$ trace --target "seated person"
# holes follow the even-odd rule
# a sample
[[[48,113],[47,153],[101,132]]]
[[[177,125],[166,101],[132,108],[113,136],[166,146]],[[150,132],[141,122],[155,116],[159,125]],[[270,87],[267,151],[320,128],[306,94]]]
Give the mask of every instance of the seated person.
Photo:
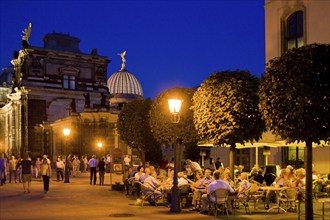
[[[276,178],[275,182],[275,187],[289,187],[293,186],[292,182],[290,178],[290,170],[288,169],[283,169],[281,172],[280,176]],[[269,206],[271,197],[275,195],[276,196],[274,191],[272,190],[268,190],[266,194],[266,199],[265,204],[266,202],[265,209],[269,209]]]
[[[142,175],[140,176],[138,181],[142,183],[144,182],[144,181],[151,173],[150,167],[146,167],[144,171],[145,171],[144,175]]]
[[[267,186],[268,186],[272,185],[276,178],[276,174],[273,172],[276,172],[269,167],[266,167],[265,171],[264,178],[265,181]]]
[[[261,169],[259,169],[258,172],[259,173],[255,176],[254,176],[253,180],[261,184],[263,184],[264,180],[264,176],[261,174],[263,174],[263,170]]]
[[[213,175],[214,179],[214,181],[208,185],[206,194],[203,194],[202,197],[202,210],[199,212],[202,214],[208,214],[208,204],[210,203],[210,199],[212,201],[215,201],[215,198],[209,194],[212,194],[210,193],[218,189],[225,189],[232,193],[234,192],[233,188],[226,182],[220,179],[221,173],[220,171],[216,170]],[[227,199],[227,205],[228,213],[232,214],[232,201],[229,199]]]
[[[241,181],[239,186],[237,190],[236,189],[237,194],[237,198],[245,198],[247,197],[246,193],[250,188],[250,184],[248,180],[247,181],[248,175],[248,174],[244,172],[240,174]]]
[[[226,182],[233,188],[234,188],[234,184],[235,185],[233,180],[232,180],[230,171],[229,169],[225,169],[222,176],[222,179]]]
[[[294,184],[295,186],[300,188],[304,188],[306,184],[306,176],[305,178],[306,173],[305,169],[301,168],[299,169],[297,169],[296,172],[296,180],[295,178]]]
[[[151,166],[149,167],[150,171],[150,175],[151,175],[156,178],[157,178],[158,175],[155,167],[153,166]]]
[[[195,202],[199,200],[200,200],[200,198],[201,194],[205,194],[206,192],[207,187],[210,183],[214,181],[214,180],[211,175],[211,171],[210,169],[206,169],[205,172],[205,176],[199,181],[199,185],[195,187],[193,198],[193,204],[197,203]],[[198,208],[196,207],[191,210],[197,210]],[[195,172],[199,172],[201,171],[197,171]]]
[[[140,194],[140,184],[136,182],[140,181],[139,180],[141,176],[145,175],[143,166],[138,166],[137,171],[134,176],[135,180],[135,181],[134,185],[136,189],[137,195],[138,197]]]
[[[150,205],[154,206],[156,203],[156,202],[162,195],[161,191],[157,190],[157,189],[160,185],[156,178],[155,178],[151,175],[145,175],[147,176],[144,181],[143,185],[145,186],[144,191],[144,193],[145,195],[151,192],[152,193],[154,194],[154,198],[153,196],[149,201]]]
[[[184,177],[184,173],[182,172],[178,172],[177,176],[178,178],[178,186],[179,188],[185,185],[189,184],[188,179],[187,181]],[[172,190],[171,190],[167,192],[167,201],[169,205],[171,204],[172,196]]]
[[[135,181],[139,181],[139,178],[144,175],[145,175],[143,166],[138,166],[137,170],[137,174],[136,172],[134,176],[135,177]]]
[[[257,167],[253,167],[248,177],[248,178],[253,180],[256,175],[258,174],[258,168]]]
[[[203,175],[201,171],[196,171],[195,176],[196,181],[195,182],[191,181],[189,181],[191,184],[191,188],[193,192],[193,196],[192,200],[193,208],[190,210],[193,211],[199,210],[200,206],[201,205],[197,202],[201,200],[201,192],[199,188],[201,184],[201,182]]]
[[[129,167],[127,172],[125,172],[123,177],[124,181],[123,180],[126,189],[126,193],[127,191],[126,195],[129,195],[129,187],[132,186],[133,182],[132,180],[134,179],[134,176],[136,172],[137,171],[133,172],[133,168],[131,167]]]
[[[210,169],[206,169],[204,173],[205,173],[205,174],[204,178],[201,179],[200,186],[204,186],[206,188],[210,183],[214,181],[214,180],[211,175],[211,171]],[[207,190],[203,191],[206,192],[206,191]]]

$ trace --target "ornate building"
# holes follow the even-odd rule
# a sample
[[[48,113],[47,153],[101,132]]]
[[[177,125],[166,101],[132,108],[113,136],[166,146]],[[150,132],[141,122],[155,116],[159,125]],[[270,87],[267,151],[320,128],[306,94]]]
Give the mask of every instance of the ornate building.
[[[24,106],[26,106],[27,96],[27,92],[23,89],[18,91],[14,93],[11,93],[11,88],[0,87],[0,145],[0,152],[5,152],[7,155],[12,154],[16,155],[16,156],[21,154],[21,151],[24,147],[24,116]]]
[[[5,68],[0,78],[4,82],[10,84],[9,78],[14,78],[12,89],[3,87],[0,90],[0,125],[1,135],[0,150],[10,154],[18,155],[23,152],[29,152],[32,158],[47,153],[54,160],[59,155],[63,155],[67,152],[80,155],[85,154],[101,154],[111,153],[115,148],[126,154],[131,154],[130,149],[120,139],[116,127],[119,111],[123,104],[138,98],[143,98],[141,85],[134,76],[123,68],[118,72],[114,74],[116,79],[107,85],[107,66],[110,62],[107,57],[98,55],[97,49],[93,49],[90,54],[82,53],[79,48],[79,39],[66,34],[52,33],[44,37],[44,47],[29,46],[27,39],[23,50],[16,58],[13,63],[15,71],[11,71],[11,68]],[[64,140],[63,128],[71,128],[71,133],[68,138]],[[126,62],[124,52],[121,56],[123,60],[122,68]],[[109,96],[113,100],[110,112],[109,108]],[[101,150],[96,147],[99,142],[103,143]],[[20,59],[21,55],[24,55],[24,59]],[[29,35],[32,26],[30,24]],[[20,71],[18,76],[16,70]],[[14,80],[20,78],[19,82]]]

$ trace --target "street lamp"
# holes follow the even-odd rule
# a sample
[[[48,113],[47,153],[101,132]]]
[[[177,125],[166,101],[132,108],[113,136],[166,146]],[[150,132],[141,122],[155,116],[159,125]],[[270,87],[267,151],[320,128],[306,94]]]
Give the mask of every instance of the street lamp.
[[[180,148],[178,140],[176,137],[176,135],[174,131],[175,136],[174,145],[175,152],[174,157],[174,171],[173,182],[173,186],[171,190],[172,194],[170,211],[173,212],[179,212],[181,211],[180,206],[180,198],[178,184],[178,180],[177,175],[180,163],[180,157],[179,159],[180,152]],[[179,113],[181,108],[182,102],[182,100],[176,99],[169,99],[168,102],[170,111],[172,115],[172,123],[179,123],[180,119],[180,117]]]
[[[70,182],[69,179],[69,174],[68,159],[68,153],[67,155],[68,151],[67,153],[68,149],[67,150],[68,146],[67,146],[66,147],[66,157],[65,172],[65,179],[64,183],[68,183]],[[63,133],[65,137],[65,144],[67,145],[67,140],[67,139],[70,134],[71,130],[68,128],[64,128],[63,131]]]
[[[99,151],[100,157],[102,157],[101,153],[101,149],[103,145],[102,142],[98,142],[97,144]]]

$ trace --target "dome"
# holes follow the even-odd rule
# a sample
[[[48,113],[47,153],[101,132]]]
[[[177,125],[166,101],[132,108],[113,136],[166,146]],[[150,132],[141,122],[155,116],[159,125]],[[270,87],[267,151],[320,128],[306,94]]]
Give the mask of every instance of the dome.
[[[142,88],[138,80],[133,74],[124,69],[121,70],[111,75],[107,82],[108,90],[109,88],[109,93],[112,95],[124,94],[125,95],[135,95],[143,97],[143,93]]]

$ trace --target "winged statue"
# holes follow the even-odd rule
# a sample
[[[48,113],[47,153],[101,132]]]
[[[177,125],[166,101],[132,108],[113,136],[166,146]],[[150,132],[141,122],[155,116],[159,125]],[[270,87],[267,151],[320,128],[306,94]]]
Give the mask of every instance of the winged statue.
[[[23,37],[22,35],[22,40],[24,40],[28,42],[28,40],[30,37],[31,32],[32,28],[32,23],[29,23],[29,26],[25,29],[23,29],[25,30],[21,32],[25,35]]]
[[[125,68],[126,58],[125,60],[126,51],[123,52],[116,55],[119,55],[122,59],[122,66],[121,70],[124,70]]]

